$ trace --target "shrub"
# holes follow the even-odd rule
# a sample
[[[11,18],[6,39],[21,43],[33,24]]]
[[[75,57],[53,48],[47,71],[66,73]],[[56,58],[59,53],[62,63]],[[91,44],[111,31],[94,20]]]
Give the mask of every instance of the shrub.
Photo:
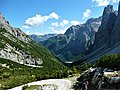
[[[5,72],[2,74],[3,78],[7,78],[10,77],[11,73],[9,72]]]
[[[2,77],[4,76],[0,76],[0,79],[4,78]]]
[[[97,61],[96,66],[99,67],[107,68],[114,69],[120,69],[120,54],[114,54],[110,55],[106,55],[102,57]]]
[[[28,85],[26,85],[22,87],[22,90],[26,90],[28,87]]]
[[[6,81],[4,81],[3,85],[7,87],[4,87],[4,89],[12,88],[17,86],[20,85],[25,84],[29,82],[35,81],[37,79],[31,76],[23,75],[20,76],[12,76],[6,79]]]

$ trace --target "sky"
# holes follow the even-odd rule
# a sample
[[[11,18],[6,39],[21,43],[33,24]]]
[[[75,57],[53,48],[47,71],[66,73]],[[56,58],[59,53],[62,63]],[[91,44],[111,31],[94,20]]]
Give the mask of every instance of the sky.
[[[59,34],[63,34],[70,26],[75,25],[82,24],[86,22],[89,18],[96,18],[102,15],[104,7],[110,4],[113,5],[115,10],[117,10],[119,0],[0,0],[0,11],[9,23],[14,27],[20,28],[21,30],[27,34],[34,34],[41,35],[53,33]]]

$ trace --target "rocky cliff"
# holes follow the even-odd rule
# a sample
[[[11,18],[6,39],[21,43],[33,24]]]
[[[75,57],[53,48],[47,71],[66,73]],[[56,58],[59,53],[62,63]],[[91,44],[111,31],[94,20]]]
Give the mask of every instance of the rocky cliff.
[[[59,62],[51,52],[45,48],[43,46],[39,45],[34,41],[27,35],[19,29],[17,28],[12,27],[9,23],[10,22],[6,21],[2,14],[0,14],[0,58],[8,59],[13,61],[16,62],[23,64],[34,65],[41,65],[46,67],[47,66],[52,67],[52,64],[54,68],[55,65],[54,64],[58,65],[57,64],[62,66],[62,67],[64,66],[60,63]]]
[[[86,51],[91,44],[93,44],[94,40],[95,34],[98,30],[99,26],[101,25],[101,21],[102,17],[98,17],[100,18],[92,18],[88,20],[87,21],[85,24],[78,25],[74,26],[72,26],[66,30],[66,32],[62,35],[58,35],[47,40],[42,42],[39,43],[41,43],[56,54],[61,60],[65,62],[66,61],[75,61],[79,59],[85,55]]]
[[[82,73],[82,75],[77,79],[79,82],[79,86],[77,87],[83,86],[81,84],[85,81],[83,80],[87,80],[89,82],[88,87],[89,90],[119,90],[120,88],[120,73],[119,75],[118,71],[113,70],[106,68],[102,68],[98,67],[100,68],[91,68]]]
[[[94,50],[98,49],[103,46],[105,46],[105,45],[108,41],[109,37],[111,37],[112,31],[113,30],[116,19],[117,16],[116,15],[113,9],[113,6],[111,5],[107,5],[109,6],[105,7],[102,17],[102,22],[100,27],[98,31],[95,35],[95,42],[94,42],[92,50],[94,51]]]
[[[9,21],[6,21],[6,20],[0,12],[0,28],[5,28],[7,31],[8,32],[20,40],[27,43],[32,41],[32,39],[30,38],[23,32],[18,28],[16,28],[12,27],[9,23]]]
[[[115,24],[114,22],[114,27],[111,33],[112,33],[112,35],[109,42],[110,43],[110,47],[111,47],[120,42],[120,1],[119,3],[118,10],[118,14],[116,18],[117,18]]]
[[[120,34],[120,4],[119,2],[118,12],[118,14],[116,10],[115,12],[112,5],[107,5],[109,6],[105,7],[102,17],[102,22],[100,27],[98,31],[95,35],[95,40],[93,44],[91,45],[89,49],[90,53],[88,55],[83,58],[82,59],[83,63],[84,61],[87,62],[96,62],[96,60],[100,57],[104,55],[111,54],[120,54],[120,36],[119,38]]]

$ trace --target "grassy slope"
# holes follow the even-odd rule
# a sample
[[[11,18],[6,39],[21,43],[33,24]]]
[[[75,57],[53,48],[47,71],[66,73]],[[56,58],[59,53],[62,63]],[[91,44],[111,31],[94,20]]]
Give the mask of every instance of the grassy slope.
[[[39,46],[36,42],[32,41],[28,44],[28,43],[23,42],[19,40],[14,36],[12,35],[4,29],[0,29],[0,49],[4,48],[6,43],[10,44],[11,46],[16,48],[17,49],[21,50],[25,52],[29,55],[29,54],[34,58],[41,58],[43,61],[43,66],[45,66],[50,67],[48,66],[54,67],[58,65],[58,66],[63,67],[63,65],[59,62],[57,58],[55,58],[55,56],[48,50],[44,47],[40,45]],[[2,34],[4,33],[8,33],[10,35],[8,36],[16,40],[15,42],[9,39]],[[1,42],[4,41],[4,43]]]
[[[1,57],[0,62],[0,63],[4,63],[8,65],[9,66],[11,67],[9,68],[7,68],[0,66],[0,84],[4,85],[1,87],[4,88],[11,88],[21,84],[33,81],[38,80],[49,78],[60,78],[66,76],[67,72],[67,68],[60,63],[56,57],[55,59],[55,56],[48,50],[42,46],[37,44],[37,43],[33,41],[32,40],[29,44],[21,41],[19,40],[4,29],[0,29],[0,49],[1,49],[5,48],[5,44],[8,43],[13,47],[14,47],[27,53],[28,54],[29,54],[34,58],[41,58],[43,61],[42,68],[33,68],[18,64],[18,63],[13,62],[9,60],[3,59]],[[3,33],[7,33],[9,36],[10,37],[16,40],[17,41],[13,41],[3,35]],[[4,74],[7,75],[5,74],[9,75],[7,77],[5,76],[4,78]]]
[[[47,39],[49,40],[42,41],[39,43],[46,47],[57,55],[58,55],[59,58],[63,61],[74,61],[78,60],[83,56],[85,55],[83,54],[77,55],[77,51],[74,51],[78,49],[74,49],[76,48],[75,47],[74,48],[73,50],[73,46],[69,45],[71,44],[67,42],[67,37],[68,39],[71,37],[67,36],[69,37],[66,36],[61,35],[54,37]],[[77,47],[76,47],[77,48],[79,48]]]
[[[58,69],[49,67],[49,70],[48,70],[45,68],[36,68],[30,67],[23,65],[17,63],[9,60],[0,58],[0,83],[1,85],[0,90],[4,88],[5,89],[14,87],[20,85],[30,82],[34,81],[39,80],[50,78],[59,78],[66,77],[67,75],[67,70],[63,69]],[[1,66],[4,64],[7,64],[5,65],[9,66],[9,68]]]

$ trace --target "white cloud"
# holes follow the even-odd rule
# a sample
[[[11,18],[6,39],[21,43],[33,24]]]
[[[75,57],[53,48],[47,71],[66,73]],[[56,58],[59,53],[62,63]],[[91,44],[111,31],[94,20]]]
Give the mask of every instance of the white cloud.
[[[25,23],[24,27],[28,27],[26,26],[30,27],[41,26],[49,19],[59,19],[59,15],[54,12],[53,12],[47,16],[42,16],[38,14],[36,14],[36,15],[32,17],[27,19],[25,22]]]
[[[56,22],[51,24],[51,27],[48,28],[54,33],[59,34],[64,34],[67,28],[65,28],[69,26],[69,21],[65,19],[62,20],[62,21],[58,23],[59,22]]]
[[[79,25],[81,23],[78,21],[71,21],[71,24],[74,25]]]
[[[63,21],[59,23],[57,22],[50,24],[54,27],[61,28],[68,24],[70,22],[68,20],[64,19]]]
[[[60,27],[63,27],[69,23],[69,21],[64,19],[60,24]]]
[[[49,16],[43,16],[36,14],[36,16],[31,17],[33,18],[28,18],[25,23],[25,25],[31,27],[38,26],[42,26],[46,20],[47,21],[49,18]]]
[[[30,28],[29,26],[25,25],[24,25],[21,27],[27,29]]]
[[[92,0],[93,3],[94,1],[97,5],[98,6],[106,6],[110,3],[109,2],[108,0]]]
[[[91,12],[91,10],[90,9],[86,9],[85,13],[84,11],[83,14],[83,19],[89,17],[89,16]]]
[[[54,12],[52,12],[49,16],[50,18],[59,19],[59,15]]]
[[[118,3],[120,0],[112,0],[113,3]]]
[[[57,22],[50,24],[54,27],[59,27],[59,26],[58,22]]]
[[[120,1],[118,0],[93,0],[91,1],[96,3],[96,6],[106,6],[110,4],[111,3],[118,3]]]
[[[48,28],[54,33],[59,34],[64,34],[68,28],[72,25],[77,25],[81,23],[78,21],[74,21],[76,20],[69,21],[65,19],[63,19],[62,22],[58,22],[60,23],[56,22],[51,24],[51,27]]]
[[[31,34],[40,35],[45,35],[38,32],[35,32],[33,33],[28,30],[25,32],[27,35],[33,35]]]
[[[50,28],[52,32],[58,34],[64,34],[66,31],[68,27],[63,29],[57,29],[59,28],[55,29],[54,27],[49,27],[49,30]]]
[[[27,35],[30,35],[30,31],[28,29],[26,32]]]

